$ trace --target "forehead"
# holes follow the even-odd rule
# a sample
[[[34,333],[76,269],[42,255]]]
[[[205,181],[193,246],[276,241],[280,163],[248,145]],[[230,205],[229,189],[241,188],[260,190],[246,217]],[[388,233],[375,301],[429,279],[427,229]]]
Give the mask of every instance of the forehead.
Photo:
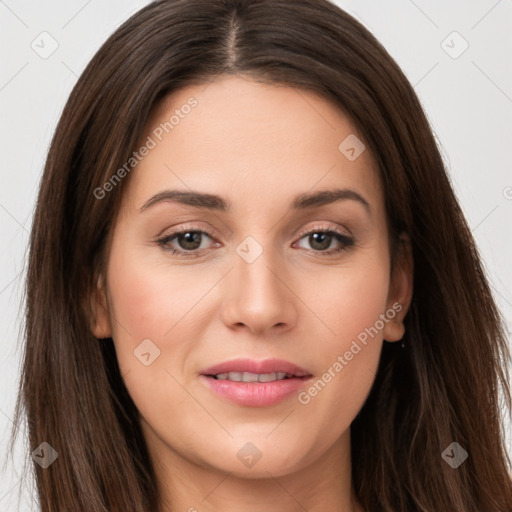
[[[241,77],[223,77],[212,82],[183,88],[167,96],[153,111],[137,147],[151,147],[131,173],[127,194],[131,203],[138,209],[149,196],[167,188],[190,189],[237,196],[246,203],[254,197],[254,208],[261,208],[262,201],[280,201],[306,191],[346,186],[356,188],[370,196],[378,210],[383,204],[381,185],[375,161],[369,149],[364,147],[364,140],[348,116],[331,103],[310,92],[284,85],[265,84]],[[236,203],[237,197],[230,197],[232,203]]]

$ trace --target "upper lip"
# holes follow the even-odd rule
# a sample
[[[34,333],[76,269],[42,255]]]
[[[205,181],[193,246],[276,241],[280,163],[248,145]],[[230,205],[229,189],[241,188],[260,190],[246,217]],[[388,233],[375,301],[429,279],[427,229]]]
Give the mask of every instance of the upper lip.
[[[249,359],[234,359],[217,364],[206,369],[201,372],[202,375],[215,375],[232,372],[244,372],[258,374],[265,374],[281,372],[294,375],[298,377],[308,376],[312,375],[308,371],[299,366],[287,361],[273,358],[260,361]]]

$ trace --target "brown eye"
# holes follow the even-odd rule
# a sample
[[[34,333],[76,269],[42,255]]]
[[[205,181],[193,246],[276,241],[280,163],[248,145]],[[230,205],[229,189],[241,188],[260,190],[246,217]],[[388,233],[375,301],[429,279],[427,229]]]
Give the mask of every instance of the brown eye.
[[[340,252],[347,249],[354,244],[354,240],[350,237],[334,230],[321,230],[317,229],[317,230],[306,233],[302,236],[300,240],[306,240],[310,247],[309,250],[323,255],[328,255]],[[333,244],[338,245],[338,247],[332,247]],[[309,248],[303,247],[307,250]]]
[[[318,233],[313,233],[309,235],[308,241],[313,249],[322,251],[329,248],[331,244],[333,236],[325,232]]]
[[[200,230],[187,228],[183,228],[175,232],[161,238],[156,241],[158,245],[162,247],[165,251],[169,251],[173,254],[188,257],[193,257],[199,255],[206,247],[200,247],[205,238],[212,240],[212,237],[206,232]]]
[[[197,231],[189,231],[175,235],[176,240],[180,248],[186,250],[194,250],[198,249],[201,244],[202,233]]]

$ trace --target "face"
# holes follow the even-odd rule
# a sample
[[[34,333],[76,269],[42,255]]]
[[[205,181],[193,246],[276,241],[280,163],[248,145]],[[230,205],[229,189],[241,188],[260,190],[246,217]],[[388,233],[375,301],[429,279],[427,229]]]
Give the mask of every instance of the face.
[[[139,147],[137,164],[130,172],[121,207],[110,238],[106,274],[99,284],[93,333],[99,338],[112,337],[126,386],[140,413],[143,431],[155,458],[187,462],[247,477],[287,475],[311,465],[349,443],[349,427],[367,397],[375,377],[383,340],[398,341],[403,333],[402,321],[410,299],[410,273],[403,264],[390,276],[390,255],[383,192],[374,158],[349,118],[333,105],[311,93],[284,86],[266,85],[238,77],[227,77],[202,86],[187,87],[166,98],[153,113]]]

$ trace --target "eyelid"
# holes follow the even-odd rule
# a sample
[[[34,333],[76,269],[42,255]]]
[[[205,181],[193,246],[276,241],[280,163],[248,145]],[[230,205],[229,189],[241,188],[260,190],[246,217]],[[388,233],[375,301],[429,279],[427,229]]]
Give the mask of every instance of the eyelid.
[[[341,231],[339,225],[325,221],[321,224],[318,224],[302,229],[293,236],[300,237],[315,231],[334,231],[342,236],[352,237],[350,230],[346,228],[346,232]],[[203,233],[213,238],[218,236],[214,229],[210,227],[214,233],[209,232],[197,225],[190,224],[180,225],[180,226],[164,237],[172,236],[185,231],[195,231]],[[159,233],[156,238],[163,238],[164,236]]]
[[[205,235],[218,245],[213,234],[197,225],[191,224],[184,224],[174,229],[169,233],[164,235],[160,234],[166,230],[163,230],[156,238],[154,243],[159,246],[165,251],[169,252],[174,256],[185,258],[196,258],[202,256],[207,249],[194,250],[188,251],[181,249],[176,249],[171,246],[168,249],[167,245],[171,243],[171,240],[181,233],[192,232],[197,232],[204,236]],[[208,227],[212,231],[216,232],[212,227]]]
[[[296,237],[301,238],[305,235],[309,234],[313,232],[322,231],[332,231],[338,234],[348,238],[353,238],[351,233],[347,228],[345,233],[340,228],[337,224],[330,223],[325,221],[323,223],[314,225],[306,228],[301,229],[295,236]]]
[[[217,236],[201,228],[197,225],[190,224],[186,224],[180,226],[169,233],[169,234],[157,237],[156,243],[160,245],[166,250],[177,256],[188,257],[199,257],[208,249],[193,250],[189,251],[177,249],[165,249],[166,240],[169,241],[181,233],[186,232],[196,232],[205,235],[213,241],[218,244],[215,238]],[[342,231],[338,225],[324,221],[323,223],[307,227],[300,230],[294,237],[295,241],[293,243],[300,241],[305,236],[317,232],[333,232],[347,239],[350,239],[352,245],[354,242],[353,236],[347,228],[348,233]],[[340,251],[335,250],[323,251],[316,251],[312,249],[304,249],[308,252],[312,252],[321,256],[327,256]]]
[[[180,224],[175,228],[170,228],[168,227],[159,232],[156,236],[157,239],[166,238],[180,233],[185,231],[192,231],[201,232],[211,237],[214,236],[218,237],[219,236],[216,230],[210,225],[204,228],[196,224],[190,223],[183,223],[185,224]],[[163,233],[167,232],[170,229],[169,233],[165,235]]]
[[[340,255],[349,250],[355,245],[356,241],[351,232],[347,228],[345,233],[339,225],[324,221],[321,225],[317,224],[303,229],[293,238],[298,240],[292,243],[295,245],[301,241],[305,237],[314,233],[322,232],[325,233],[334,233],[334,235],[341,244],[341,247],[322,251],[311,249],[303,249],[306,253],[314,255],[317,258],[332,258]]]

